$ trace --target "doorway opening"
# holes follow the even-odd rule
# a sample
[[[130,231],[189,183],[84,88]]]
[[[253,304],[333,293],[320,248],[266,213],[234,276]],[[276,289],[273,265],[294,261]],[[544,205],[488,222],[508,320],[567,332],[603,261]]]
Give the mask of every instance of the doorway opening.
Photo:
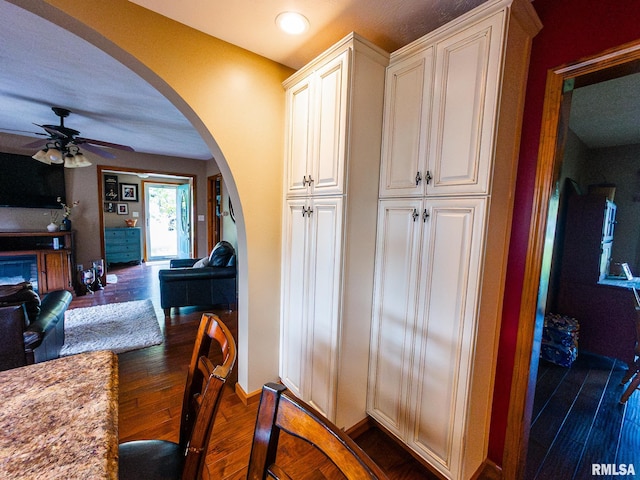
[[[145,215],[147,226],[145,238],[146,246],[146,257],[148,261],[161,260],[176,258],[190,258],[192,250],[191,245],[191,193],[189,184],[176,184],[149,182],[144,181],[143,186],[145,194]]]
[[[583,169],[569,171],[566,159],[571,152],[571,139],[576,129],[570,125],[573,120],[569,110],[579,88],[590,86],[634,72],[640,60],[640,44],[635,42],[578,63],[559,67],[548,74],[539,151],[534,203],[526,265],[519,325],[517,355],[514,371],[514,382],[509,417],[514,421],[508,429],[506,443],[512,447],[505,451],[506,459],[504,467],[510,478],[534,478],[541,472],[529,455],[526,476],[524,469],[527,447],[532,437],[539,442],[541,437],[532,427],[533,420],[535,384],[538,374],[544,315],[559,287],[552,266],[561,262],[553,255],[556,233],[564,234],[560,228],[564,224],[562,195],[565,179],[584,175]],[[624,463],[628,453],[627,443],[620,440],[631,438],[622,430],[624,425],[619,423],[615,442],[608,442],[595,429],[600,424],[597,418],[592,420],[588,429],[592,443],[586,437],[583,443],[572,435],[554,434],[552,441],[567,440],[563,445],[557,444],[564,466],[569,465],[570,446],[581,445],[573,471],[576,476],[566,476],[554,469],[554,477],[571,478],[582,478],[582,468],[589,469],[592,461],[606,458],[618,463]],[[585,176],[582,187],[601,182],[608,183],[609,172],[603,179],[601,166],[595,178]],[[614,405],[604,412],[623,411],[616,405],[622,390],[613,388],[610,392]],[[601,112],[590,116],[604,126],[611,123]],[[591,448],[596,440],[609,447],[606,454],[600,446],[594,457]],[[625,111],[631,111],[633,104],[630,95],[621,102]],[[562,426],[577,425],[574,419],[565,421]],[[613,432],[612,422],[606,421],[604,426]],[[608,168],[618,160],[610,157]],[[605,394],[596,406],[605,404]],[[541,451],[547,458],[551,458],[548,450]],[[600,145],[598,155],[605,150]],[[609,105],[613,105],[613,101],[604,101]],[[622,201],[624,196],[615,195]],[[528,371],[528,375],[517,374]],[[605,98],[599,94],[598,100]]]

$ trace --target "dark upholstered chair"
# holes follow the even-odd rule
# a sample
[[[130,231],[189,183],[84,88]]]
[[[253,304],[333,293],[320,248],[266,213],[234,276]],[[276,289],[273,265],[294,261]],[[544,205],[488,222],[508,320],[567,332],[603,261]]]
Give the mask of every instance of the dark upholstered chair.
[[[20,284],[11,286],[1,286],[0,293],[0,370],[36,363],[58,358],[64,341],[64,314],[72,299],[71,293],[65,290],[54,291],[47,294],[42,300],[30,289],[30,284]],[[19,359],[15,355],[18,350],[22,352]]]
[[[268,382],[263,388],[255,428],[247,476],[247,480],[264,480],[268,478],[289,479],[294,477],[286,473],[285,466],[291,453],[284,448],[279,449],[280,432],[284,432],[304,441],[321,451],[327,458],[327,462],[332,463],[348,480],[361,479],[387,479],[386,475],[348,435],[324,418],[311,407],[294,396],[282,385]]]
[[[193,480],[201,478],[215,417],[220,403],[222,389],[234,365],[236,358],[236,345],[232,334],[223,322],[214,314],[204,314],[201,319],[187,376],[182,408],[179,443],[161,440],[144,440],[127,442],[119,445],[119,478],[141,480],[172,479]],[[214,368],[208,356],[212,340],[218,344],[222,353],[222,362]]]
[[[235,250],[229,242],[222,241],[215,246],[209,257],[201,259],[178,259],[170,261],[170,269],[159,270],[159,275],[161,306],[165,310],[165,315],[169,315],[171,307],[225,305],[230,306],[236,303],[236,280],[237,274]]]
[[[0,307],[0,370],[6,370],[26,365],[27,359],[25,350],[23,334],[25,326],[25,321],[26,315],[23,304]]]

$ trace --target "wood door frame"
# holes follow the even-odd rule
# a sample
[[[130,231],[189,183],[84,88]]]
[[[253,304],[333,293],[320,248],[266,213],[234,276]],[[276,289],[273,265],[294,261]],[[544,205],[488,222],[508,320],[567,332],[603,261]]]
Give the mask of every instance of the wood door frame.
[[[550,200],[559,172],[562,160],[559,154],[558,136],[561,131],[561,110],[564,81],[571,78],[579,78],[630,62],[640,60],[640,40],[602,52],[595,56],[548,70],[544,103],[529,233],[529,242],[526,253],[524,279],[518,323],[518,332],[507,423],[503,463],[503,478],[523,479],[525,467],[537,373],[537,348],[535,342],[539,340],[543,315],[539,308],[539,296],[542,277],[542,263]]]
[[[222,238],[222,230],[223,226],[222,217],[217,215],[216,206],[216,189],[215,187],[216,181],[220,181],[220,193],[221,199],[220,208],[222,213],[223,205],[223,197],[224,199],[223,188],[224,183],[221,173],[207,177],[207,209],[208,213],[207,218],[207,233],[208,251],[210,252],[213,248]]]
[[[106,259],[105,238],[104,231],[105,227],[104,222],[104,210],[103,205],[107,200],[104,199],[104,188],[103,175],[106,173],[118,173],[135,175],[140,174],[146,174],[171,177],[182,177],[188,179],[192,187],[192,205],[194,209],[197,204],[197,176],[193,174],[171,172],[154,169],[145,169],[99,164],[96,167],[96,174],[98,198],[98,214],[100,237],[100,244],[101,258]],[[192,218],[193,227],[192,225],[192,251],[197,253],[197,222]],[[145,240],[142,253],[145,260],[146,258],[146,242]],[[144,199],[144,193],[139,191],[139,199]],[[141,187],[143,183],[143,179],[141,178]],[[105,269],[105,279],[106,277],[106,267]],[[141,225],[145,230],[147,228]]]

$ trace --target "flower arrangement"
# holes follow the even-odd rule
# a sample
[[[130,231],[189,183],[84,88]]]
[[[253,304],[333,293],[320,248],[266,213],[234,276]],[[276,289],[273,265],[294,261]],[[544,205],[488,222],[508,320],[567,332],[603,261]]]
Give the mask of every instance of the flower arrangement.
[[[79,201],[75,201],[70,205],[68,205],[63,202],[62,203],[61,197],[57,197],[57,202],[61,205],[63,209],[63,213],[62,214],[63,218],[69,218],[72,210],[72,208],[76,207],[79,203]]]

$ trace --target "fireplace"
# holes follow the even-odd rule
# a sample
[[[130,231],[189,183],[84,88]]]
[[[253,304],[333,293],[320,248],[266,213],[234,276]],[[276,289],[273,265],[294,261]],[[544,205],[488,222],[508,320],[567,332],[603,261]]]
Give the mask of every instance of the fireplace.
[[[4,255],[0,256],[0,285],[4,285],[17,284],[23,282],[31,282],[34,290],[38,292],[38,279],[37,254],[25,254],[23,255]]]

